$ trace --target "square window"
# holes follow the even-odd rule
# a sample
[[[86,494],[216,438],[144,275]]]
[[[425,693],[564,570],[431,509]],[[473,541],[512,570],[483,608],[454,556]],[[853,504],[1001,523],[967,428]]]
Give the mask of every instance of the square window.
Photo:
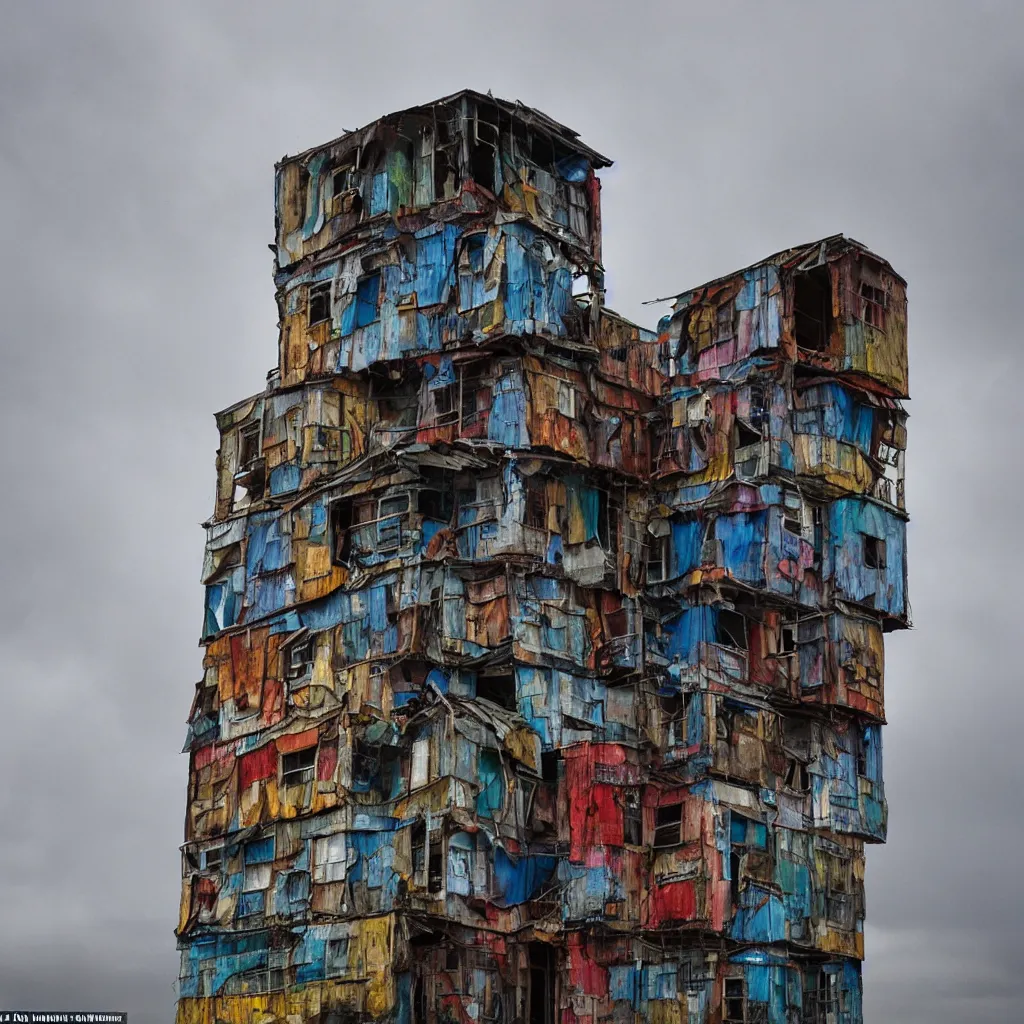
[[[744,651],[748,650],[747,627],[746,619],[740,614],[734,611],[722,608],[718,614],[716,632],[716,643],[722,646]]]
[[[658,847],[678,846],[680,842],[683,805],[678,803],[657,808],[655,815],[655,830],[653,846]]]
[[[291,753],[283,754],[281,761],[282,774],[281,781],[283,786],[298,785],[305,784],[313,780],[315,771],[316,747],[309,748]]]

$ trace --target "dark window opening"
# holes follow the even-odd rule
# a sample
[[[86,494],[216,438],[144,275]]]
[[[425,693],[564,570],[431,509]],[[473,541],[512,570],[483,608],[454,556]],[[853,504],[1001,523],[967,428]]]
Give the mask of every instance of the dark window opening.
[[[762,435],[742,421],[737,419],[734,427],[735,447],[738,449],[762,443]]]
[[[863,554],[865,567],[879,569],[886,569],[886,542],[882,539],[864,535],[863,540],[864,547]]]
[[[628,787],[623,790],[623,825],[624,843],[631,845],[642,845],[642,820],[640,790],[638,787]]]
[[[614,549],[618,537],[619,513],[617,506],[611,501],[608,494],[602,490],[598,492],[598,518],[597,529],[599,542],[604,550],[609,551]]]
[[[281,761],[282,769],[282,785],[286,786],[291,785],[304,784],[312,780],[315,773],[316,747],[311,747],[297,752],[284,754]]]
[[[434,150],[433,165],[434,199],[440,200],[453,198],[457,191],[459,182],[456,167],[452,157],[452,151],[447,148],[438,148]]]
[[[868,773],[867,754],[862,742],[858,747],[856,754],[856,769],[858,776],[866,777]]]
[[[445,521],[450,521],[455,509],[456,495],[454,474],[450,471],[424,466],[419,470],[424,486],[418,493],[418,511],[429,518]]]
[[[366,326],[376,321],[379,315],[378,310],[380,287],[380,273],[378,272],[360,279],[357,284],[355,318],[354,327],[358,328]]]
[[[788,763],[785,779],[786,786],[797,792],[804,793],[810,791],[810,779],[807,765],[796,759],[790,759]]]
[[[761,431],[768,420],[768,400],[766,392],[766,385],[762,383],[755,383],[750,387],[749,408],[749,422],[755,430]]]
[[[516,710],[516,687],[513,674],[509,673],[501,675],[480,675],[477,680],[477,697],[488,700],[509,710]]]
[[[686,743],[687,719],[689,707],[693,697],[693,693],[687,693],[683,695],[664,695],[659,697],[659,702],[666,734],[666,744],[669,748]]]
[[[555,161],[555,150],[553,141],[546,135],[539,133],[534,133],[530,141],[530,158],[532,162],[544,169],[548,169],[552,167]]]
[[[529,1024],[555,1024],[554,955],[552,948],[548,944],[534,942],[529,944],[530,983],[529,990]]]
[[[548,509],[546,481],[542,479],[528,478],[526,482],[526,501],[524,525],[537,529],[547,529]]]
[[[435,895],[443,892],[444,884],[443,850],[439,835],[430,845],[428,880],[427,889],[429,894]]]
[[[826,1024],[831,1015],[839,1011],[838,975],[820,968],[812,968],[806,973],[803,996],[804,1020],[808,1024]]]
[[[317,324],[328,320],[330,316],[330,298],[331,286],[329,282],[311,286],[308,297],[308,306],[307,325],[311,327]]]
[[[214,872],[220,872],[223,860],[223,847],[215,847],[205,851],[203,858],[203,870]]]
[[[426,880],[426,827],[424,823],[418,822],[412,827],[411,842],[412,876],[414,885],[422,887]]]
[[[455,388],[452,384],[445,387],[434,389],[433,392],[435,419],[435,423],[452,420],[455,412]]]
[[[818,505],[812,505],[813,554],[813,567],[820,570],[824,540],[825,529],[824,522],[824,515],[822,507]]]
[[[454,507],[454,495],[452,491],[442,491],[431,489],[423,489],[418,492],[418,511],[427,518],[447,522],[451,520]]]
[[[484,253],[486,236],[483,234],[472,234],[466,240],[466,250],[471,272],[474,274],[482,274],[484,267]]]
[[[791,625],[784,625],[781,630],[780,654],[789,655],[796,652],[796,627]]]
[[[827,267],[821,266],[807,272],[796,274],[794,278],[794,332],[798,347],[813,351],[827,351],[832,331],[832,289],[830,276]]]
[[[742,867],[742,850],[733,847],[730,852],[730,897],[732,905],[735,907],[738,903],[740,890],[740,878]]]
[[[559,773],[558,769],[559,761],[559,755],[557,751],[544,751],[541,756],[541,764],[542,780],[551,783],[557,783]]]
[[[748,650],[747,627],[747,621],[740,613],[726,609],[721,609],[718,614],[716,633],[716,644],[744,651]]]
[[[480,381],[478,377],[464,376],[461,385],[462,390],[460,403],[461,427],[464,430],[475,424],[478,418],[478,393],[480,389]]]
[[[427,1002],[424,979],[421,974],[417,971],[414,984],[412,997],[413,1019],[414,1024],[427,1024],[428,1019],[427,1006]]]
[[[471,157],[471,175],[475,183],[491,192],[494,192],[494,177],[495,151],[491,146],[484,143],[478,143],[473,146]]]
[[[716,739],[730,742],[733,730],[735,713],[735,708],[726,703],[725,698],[718,698],[716,712]]]
[[[351,499],[345,499],[334,502],[331,506],[331,512],[330,519],[331,523],[333,560],[335,564],[348,565],[351,558],[353,517],[353,503]]]
[[[680,844],[682,816],[683,806],[681,802],[657,808],[655,815],[655,829],[653,846],[658,847],[676,846]]]
[[[746,1004],[745,979],[741,978],[728,978],[724,980],[723,1001],[723,1022],[730,1024],[742,1024],[746,1021],[745,1008]]]
[[[458,971],[460,968],[460,956],[458,947],[453,944],[448,946],[445,952],[445,971]]]
[[[354,743],[352,754],[352,774],[353,784],[363,788],[371,786],[380,769],[380,748],[365,743],[357,738]]]

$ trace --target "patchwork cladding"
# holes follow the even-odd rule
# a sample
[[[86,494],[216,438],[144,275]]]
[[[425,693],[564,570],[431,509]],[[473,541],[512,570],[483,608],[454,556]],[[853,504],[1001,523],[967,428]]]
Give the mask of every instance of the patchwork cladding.
[[[275,279],[280,319],[279,361],[263,392],[220,413],[215,514],[206,525],[204,667],[188,722],[190,773],[180,921],[179,1024],[491,1021],[860,1024],[865,843],[885,841],[883,633],[908,625],[903,477],[907,384],[905,282],[882,260],[842,235],[797,247],[678,296],[655,332],[633,325],[604,305],[598,170],[610,162],[541,112],[469,91],[383,119],[278,165]]]

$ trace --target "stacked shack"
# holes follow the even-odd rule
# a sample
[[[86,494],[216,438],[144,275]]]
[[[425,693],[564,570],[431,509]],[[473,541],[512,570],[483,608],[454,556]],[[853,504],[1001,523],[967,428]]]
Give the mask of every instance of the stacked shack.
[[[599,170],[610,162],[540,111],[468,91],[381,120],[277,165],[275,275],[280,324],[279,358],[263,392],[220,412],[215,513],[206,525],[204,664],[188,723],[190,769],[180,919],[179,1024],[345,1024],[356,1021],[554,1024],[861,1024],[865,845],[885,840],[886,808],[882,777],[883,633],[907,626],[903,470],[907,384],[905,284],[886,262],[842,235],[792,249],[681,295],[653,333],[604,306]]]

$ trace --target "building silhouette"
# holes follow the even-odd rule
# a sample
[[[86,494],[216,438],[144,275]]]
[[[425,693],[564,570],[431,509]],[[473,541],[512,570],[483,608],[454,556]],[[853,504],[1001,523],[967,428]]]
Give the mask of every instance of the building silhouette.
[[[280,323],[279,361],[262,392],[219,413],[216,508],[206,527],[204,669],[188,722],[189,784],[180,922],[179,1024],[341,1024],[352,1021],[560,1024],[750,1024],[860,1024],[865,844],[885,840],[886,808],[882,779],[883,633],[907,626],[903,469],[907,380],[905,284],[885,261],[840,235],[796,247],[677,296],[655,333],[630,323],[604,305],[599,178],[608,161],[540,111],[468,91],[390,116],[277,165],[275,281]]]

